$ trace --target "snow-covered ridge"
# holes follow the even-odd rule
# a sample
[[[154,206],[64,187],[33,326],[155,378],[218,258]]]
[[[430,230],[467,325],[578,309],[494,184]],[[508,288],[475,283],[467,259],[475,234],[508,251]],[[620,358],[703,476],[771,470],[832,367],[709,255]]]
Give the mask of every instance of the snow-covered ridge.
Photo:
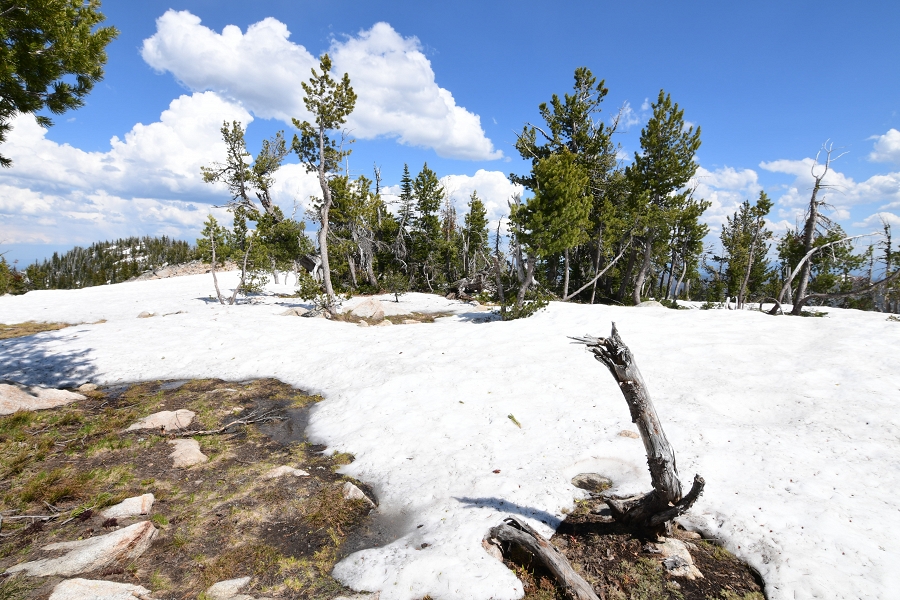
[[[569,481],[577,472],[598,472],[611,477],[621,492],[650,489],[641,441],[616,435],[631,426],[626,405],[608,373],[567,335],[606,335],[613,320],[634,352],[676,453],[683,481],[702,473],[708,488],[685,523],[718,538],[762,573],[769,598],[894,598],[900,585],[895,531],[900,530],[900,447],[897,443],[900,373],[896,367],[900,324],[887,322],[883,314],[830,309],[828,319],[774,317],[751,311],[681,311],[551,303],[549,309],[523,321],[483,322],[464,304],[421,294],[402,295],[398,311],[460,313],[428,324],[376,328],[278,315],[298,302],[266,295],[241,306],[222,307],[211,300],[212,282],[209,274],[0,298],[0,322],[42,320],[92,324],[0,342],[0,378],[47,384],[217,377],[239,380],[270,375],[326,397],[313,416],[309,431],[314,438],[358,458],[345,472],[374,485],[380,501],[379,511],[398,523],[398,539],[384,547],[354,554],[338,566],[336,574],[355,588],[382,591],[381,598],[516,598],[522,594],[517,580],[481,547],[481,537],[507,514],[518,515],[548,535],[580,493]],[[235,273],[220,274],[220,284],[235,284]],[[523,425],[520,430],[506,417],[511,413]],[[143,310],[160,316],[136,319]]]

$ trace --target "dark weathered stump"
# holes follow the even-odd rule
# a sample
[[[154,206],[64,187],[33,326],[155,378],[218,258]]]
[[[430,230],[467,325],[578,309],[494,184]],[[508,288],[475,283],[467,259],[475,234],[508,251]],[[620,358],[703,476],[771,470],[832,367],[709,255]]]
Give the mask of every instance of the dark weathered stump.
[[[490,538],[506,545],[505,554],[509,554],[509,545],[516,545],[530,553],[551,572],[558,584],[571,599],[578,600],[599,600],[593,589],[573,568],[565,556],[531,527],[512,518],[506,518],[504,523],[490,530]]]
[[[691,489],[687,495],[683,495],[676,467],[674,452],[666,437],[650,397],[649,392],[630,350],[621,339],[613,322],[610,338],[599,338],[588,336],[572,339],[585,344],[598,360],[606,366],[618,384],[627,402],[633,422],[637,425],[645,448],[654,491],[630,497],[609,496],[605,498],[615,518],[621,522],[649,528],[664,526],[668,529],[672,519],[687,511],[701,494],[705,483],[702,477],[696,475]]]

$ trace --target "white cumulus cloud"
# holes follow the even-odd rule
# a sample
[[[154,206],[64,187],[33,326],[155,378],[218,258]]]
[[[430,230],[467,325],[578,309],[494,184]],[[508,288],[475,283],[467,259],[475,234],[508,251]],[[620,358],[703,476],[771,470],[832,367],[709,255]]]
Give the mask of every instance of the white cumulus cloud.
[[[191,239],[198,233],[206,216],[210,211],[227,220],[225,211],[215,209],[212,204],[225,204],[229,199],[223,185],[212,186],[202,181],[200,167],[224,159],[225,151],[220,132],[221,122],[236,120],[248,123],[253,119],[245,109],[210,92],[175,98],[156,122],[135,125],[123,138],[113,137],[106,152],[89,152],[47,139],[47,130],[39,126],[31,115],[19,115],[14,122],[3,151],[14,161],[14,168],[0,171],[0,217],[4,221],[3,243],[88,243],[102,239],[132,235],[166,235]],[[305,206],[318,187],[315,177],[296,164],[288,164],[277,175],[274,198],[289,215],[295,198]]]
[[[873,151],[868,156],[869,160],[876,162],[889,162],[900,163],[900,131],[893,128],[884,134],[870,138],[875,140]]]
[[[365,139],[383,136],[397,139],[400,143],[431,148],[442,157],[478,160],[498,159],[504,156],[485,135],[478,116],[457,105],[451,93],[437,84],[431,65],[415,37],[403,38],[388,23],[377,23],[372,28],[341,40],[334,40],[329,50],[335,73],[348,73],[358,97],[356,107],[347,124],[353,135]],[[245,33],[231,24],[218,33],[202,25],[200,18],[186,11],[169,10],[157,20],[157,32],[143,42],[142,53],[144,60],[156,70],[170,72],[184,85],[194,91],[215,91],[240,103],[257,116],[291,123],[291,118],[309,119],[303,100],[302,83],[310,77],[310,69],[318,66],[318,60],[303,46],[290,41],[286,25],[271,17],[249,26]]]

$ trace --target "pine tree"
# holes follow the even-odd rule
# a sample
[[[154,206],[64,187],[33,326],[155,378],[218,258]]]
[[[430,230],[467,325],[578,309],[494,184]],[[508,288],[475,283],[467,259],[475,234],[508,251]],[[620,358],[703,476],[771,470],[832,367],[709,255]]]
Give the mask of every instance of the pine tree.
[[[743,202],[733,216],[727,218],[720,236],[728,265],[725,272],[725,280],[729,296],[733,295],[737,297],[738,308],[744,305],[747,297],[763,287],[768,276],[768,266],[767,255],[769,248],[768,240],[772,239],[772,233],[765,228],[765,219],[774,204],[762,190],[755,205],[751,206],[747,199]]]
[[[671,96],[661,90],[657,100],[652,106],[653,114],[641,133],[641,153],[635,153],[633,164],[626,169],[626,175],[631,185],[631,196],[635,213],[642,214],[642,227],[643,259],[634,283],[633,300],[636,305],[641,302],[641,290],[649,273],[654,255],[666,249],[664,243],[670,239],[670,233],[680,211],[684,210],[692,193],[682,190],[698,169],[693,157],[700,146],[700,128],[686,125],[683,117],[684,111],[671,101]]]
[[[398,212],[398,216],[401,226],[406,227],[410,227],[413,221],[414,213],[414,200],[412,184],[412,180],[410,176],[408,165],[404,163],[403,175],[401,179],[401,184],[400,203]]]
[[[341,161],[350,154],[350,149],[346,150],[329,137],[328,132],[339,128],[354,109],[357,97],[350,83],[349,75],[345,74],[339,83],[330,76],[332,61],[327,53],[320,58],[320,74],[313,68],[310,80],[301,84],[304,91],[304,104],[314,117],[314,124],[292,119],[294,126],[300,130],[300,135],[293,138],[292,147],[308,171],[317,173],[323,196],[319,211],[320,228],[318,236],[323,275],[323,281],[330,309],[334,307],[336,299],[331,279],[328,246],[329,212],[332,204],[332,198],[329,180],[339,169]]]
[[[464,226],[462,231],[463,253],[464,264],[463,268],[466,276],[470,276],[481,268],[487,266],[487,257],[490,253],[489,244],[489,237],[487,213],[483,201],[477,196],[477,191],[473,191],[468,202],[468,210],[464,217]],[[481,263],[478,262],[481,256]]]
[[[424,278],[430,291],[433,287],[430,282],[434,279],[434,270],[441,239],[441,231],[440,220],[438,215],[444,195],[444,190],[436,174],[425,163],[422,169],[413,182],[412,186],[414,196],[416,200],[416,211],[413,227],[413,261]]]
[[[100,9],[100,0],[19,0],[12,2],[8,0],[0,3],[0,61],[4,68],[0,69],[0,143],[4,142],[10,128],[9,121],[18,113],[37,113],[45,109],[54,115],[80,107],[95,83],[102,79],[107,58],[105,48],[119,33],[114,27],[94,28],[106,19]],[[37,114],[36,121],[43,127],[52,126],[52,120],[45,114]],[[0,166],[8,167],[12,164],[10,159],[0,155]]]

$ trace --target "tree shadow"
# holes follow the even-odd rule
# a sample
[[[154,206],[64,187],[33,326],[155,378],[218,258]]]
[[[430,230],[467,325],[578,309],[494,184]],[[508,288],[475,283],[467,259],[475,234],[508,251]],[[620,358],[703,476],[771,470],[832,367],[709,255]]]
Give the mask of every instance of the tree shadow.
[[[29,336],[0,341],[0,379],[9,380],[28,385],[41,385],[55,387],[74,387],[91,380],[98,371],[89,357],[93,349],[89,348],[73,352],[63,352],[52,347],[56,338],[41,336]]]
[[[462,504],[467,505],[471,508],[491,508],[499,512],[523,517],[539,521],[555,529],[559,527],[563,520],[558,516],[533,507],[522,506],[513,502],[499,498],[493,497],[468,498],[468,497],[457,498],[453,498]]]

